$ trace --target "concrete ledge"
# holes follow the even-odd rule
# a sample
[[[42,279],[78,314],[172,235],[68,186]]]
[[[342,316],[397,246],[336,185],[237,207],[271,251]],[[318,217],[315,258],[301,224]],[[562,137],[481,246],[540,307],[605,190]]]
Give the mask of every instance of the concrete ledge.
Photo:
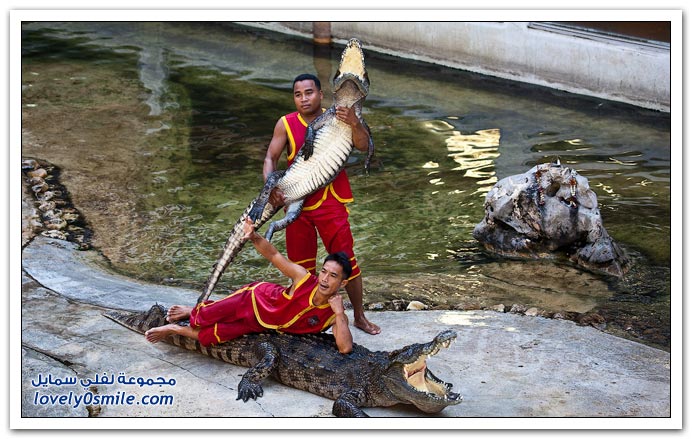
[[[34,418],[53,417],[81,418],[90,416],[104,418],[104,424],[122,428],[113,418],[154,417],[138,428],[172,427],[170,418],[203,417],[232,418],[277,417],[331,417],[332,401],[269,381],[261,399],[245,403],[235,400],[238,382],[245,369],[166,344],[149,344],[143,337],[101,316],[104,308],[146,310],[155,302],[168,305],[195,302],[198,291],[144,284],[100,269],[98,252],[77,252],[70,243],[38,237],[26,247],[23,254],[22,307],[22,418],[13,427],[35,428],[52,422],[48,418],[43,422]],[[636,417],[665,419],[670,416],[670,354],[569,322],[487,311],[368,312],[368,318],[382,326],[383,333],[373,337],[353,328],[354,341],[373,350],[394,350],[411,343],[428,341],[441,330],[450,328],[459,332],[457,342],[428,361],[431,370],[465,396],[462,404],[441,411],[439,417],[464,418],[463,429],[474,424],[467,418]],[[137,401],[146,396],[172,396],[171,405],[117,404],[76,407],[35,403],[51,395],[84,394],[83,387],[34,386],[39,374],[88,380],[103,373],[148,378],[175,378],[175,386],[97,385],[91,391],[101,395],[133,395]],[[365,409],[370,416],[403,418],[429,416],[409,407]],[[350,428],[372,428],[371,421],[350,421],[345,425],[334,420],[314,422],[313,428],[343,427]],[[270,428],[279,424],[246,422],[209,423],[209,428]],[[60,429],[85,425],[60,419]],[[560,428],[571,425],[569,421],[560,421]],[[577,418],[571,427],[583,427]],[[136,420],[128,420],[128,426],[138,426]],[[445,421],[445,429],[455,425]]]

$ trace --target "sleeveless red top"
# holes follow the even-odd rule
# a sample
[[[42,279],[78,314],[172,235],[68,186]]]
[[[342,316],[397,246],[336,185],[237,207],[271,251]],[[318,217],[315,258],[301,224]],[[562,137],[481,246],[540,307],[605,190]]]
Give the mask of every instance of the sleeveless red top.
[[[324,188],[320,189],[306,197],[302,210],[315,210],[329,197],[333,197],[341,203],[349,203],[353,201],[353,196],[346,171],[343,168],[336,178],[328,185]],[[288,166],[290,166],[304,143],[308,125],[298,112],[294,112],[284,116],[281,118],[286,129],[289,141],[289,149],[287,153],[287,158]]]
[[[318,283],[318,278],[308,272],[297,284],[291,297],[287,294],[288,289],[276,284],[264,282],[257,283],[252,290],[252,304],[256,319],[263,327],[280,331],[298,334],[320,332],[325,330],[332,325],[335,317],[329,303],[317,306],[312,304],[312,300],[317,291]]]

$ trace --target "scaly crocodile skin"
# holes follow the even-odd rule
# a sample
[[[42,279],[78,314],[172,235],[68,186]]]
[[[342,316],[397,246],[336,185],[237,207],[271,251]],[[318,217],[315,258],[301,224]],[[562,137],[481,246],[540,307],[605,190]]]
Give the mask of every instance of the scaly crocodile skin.
[[[273,332],[246,335],[218,345],[207,347],[192,339],[175,335],[167,337],[166,342],[233,364],[249,368],[242,378],[238,388],[238,399],[245,401],[263,396],[262,381],[270,376],[283,384],[334,400],[333,415],[344,417],[361,417],[368,416],[360,407],[385,407],[397,404],[412,404],[426,413],[436,413],[451,405],[459,404],[462,399],[460,395],[451,391],[453,386],[435,377],[428,369],[426,363],[427,357],[437,354],[440,349],[449,346],[456,337],[455,331],[443,331],[428,343],[410,345],[391,352],[378,351],[373,352],[355,343],[350,354],[339,354],[333,335],[329,334],[296,335]],[[104,316],[136,332],[143,333],[152,328],[166,324],[166,309],[159,305],[154,305],[149,311],[141,313],[113,311],[106,312]]]

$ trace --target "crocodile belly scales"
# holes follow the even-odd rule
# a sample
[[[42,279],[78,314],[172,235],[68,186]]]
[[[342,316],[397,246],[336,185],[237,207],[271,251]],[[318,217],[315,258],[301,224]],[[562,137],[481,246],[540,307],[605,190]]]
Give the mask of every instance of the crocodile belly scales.
[[[318,131],[314,142],[315,146],[313,155],[305,161],[300,154],[278,184],[283,192],[286,199],[291,201],[301,199],[323,187],[336,177],[339,171],[347,161],[352,149],[350,128],[344,128],[344,124],[334,119]],[[330,145],[324,148],[320,145]]]

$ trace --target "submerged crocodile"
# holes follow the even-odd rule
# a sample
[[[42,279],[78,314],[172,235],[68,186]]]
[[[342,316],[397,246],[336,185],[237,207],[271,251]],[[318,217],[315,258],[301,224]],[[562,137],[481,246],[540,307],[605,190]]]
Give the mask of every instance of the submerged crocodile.
[[[216,358],[229,363],[250,368],[243,376],[238,386],[238,400],[256,399],[263,395],[262,381],[271,376],[283,384],[318,395],[335,400],[332,412],[337,417],[368,417],[361,407],[387,407],[399,404],[412,404],[422,411],[428,413],[436,413],[451,405],[459,404],[463,398],[457,393],[452,392],[453,385],[440,380],[427,368],[426,359],[452,343],[456,337],[456,332],[449,330],[439,333],[432,341],[422,344],[413,344],[391,352],[371,351],[355,343],[350,354],[339,353],[332,335],[323,333],[307,335],[297,335],[273,332],[250,334],[215,346],[205,347],[195,340],[177,335],[166,337],[166,342]],[[166,308],[156,304],[149,311],[141,313],[110,311],[103,315],[136,332],[143,333],[152,328],[166,324]]]
[[[339,67],[333,80],[333,105],[308,125],[304,144],[292,164],[286,170],[276,171],[269,175],[260,195],[252,201],[233,228],[199,298],[198,303],[207,299],[215,287],[220,277],[245,244],[243,225],[249,215],[257,230],[276,214],[281,206],[273,206],[268,200],[273,188],[278,188],[283,192],[286,209],[285,218],[270,224],[265,236],[270,242],[274,232],[284,229],[300,215],[305,197],[333,181],[344,167],[353,148],[352,131],[350,126],[336,118],[336,106],[354,108],[356,115],[369,132],[369,128],[362,118],[362,105],[369,91],[369,80],[365,65],[361,44],[357,39],[351,39],[342,53]],[[367,171],[374,150],[374,145],[370,137],[365,165]]]

